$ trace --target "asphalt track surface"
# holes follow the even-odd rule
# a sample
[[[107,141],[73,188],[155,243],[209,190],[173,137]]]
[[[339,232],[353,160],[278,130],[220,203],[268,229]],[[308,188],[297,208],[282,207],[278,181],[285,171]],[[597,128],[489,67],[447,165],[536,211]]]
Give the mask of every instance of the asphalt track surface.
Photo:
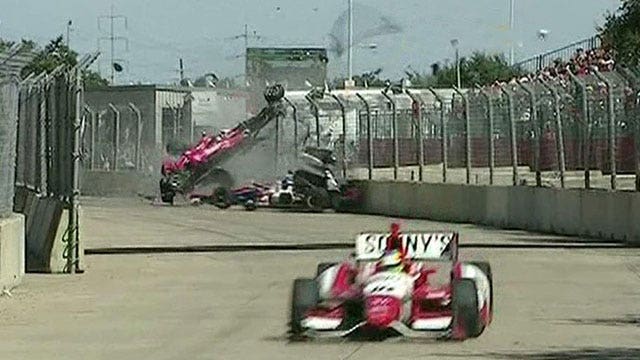
[[[313,275],[317,262],[343,259],[356,233],[366,230],[386,231],[391,218],[337,214],[301,214],[271,211],[244,212],[240,209],[221,211],[211,207],[155,207],[139,199],[84,199],[83,233],[87,250],[86,273],[74,276],[29,274],[22,285],[0,299],[0,359],[379,359],[640,359],[640,249],[620,248],[583,239],[576,239],[464,225],[404,220],[404,229],[450,229],[462,232],[461,258],[491,261],[495,280],[495,321],[479,339],[462,342],[448,342],[389,340],[382,342],[352,341],[321,341],[290,343],[286,337],[289,290],[294,278]],[[334,244],[335,249],[321,249],[324,243]]]

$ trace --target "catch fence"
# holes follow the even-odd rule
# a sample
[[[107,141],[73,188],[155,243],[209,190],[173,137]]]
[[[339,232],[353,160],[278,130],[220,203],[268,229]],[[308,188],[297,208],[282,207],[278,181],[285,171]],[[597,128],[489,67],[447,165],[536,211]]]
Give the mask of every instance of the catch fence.
[[[64,234],[66,266],[64,271],[73,272],[78,268],[78,220],[79,172],[82,155],[80,144],[84,127],[84,119],[82,115],[83,93],[82,72],[97,58],[97,54],[88,55],[79,60],[76,66],[60,66],[49,72],[20,76],[21,70],[35,55],[18,45],[0,54],[0,169],[0,216],[6,216],[15,211],[27,215],[27,270],[41,270],[49,266],[48,259],[28,255],[49,253],[45,249],[35,248],[41,246],[49,246],[47,238],[51,232],[57,230],[61,211],[68,210],[69,217],[67,229]]]
[[[514,83],[461,90],[434,89],[342,90],[330,92],[288,93],[287,99],[303,134],[298,135],[297,146],[318,145],[335,149],[340,161],[338,168],[350,178],[401,180],[497,185],[532,185],[536,186],[602,188],[640,191],[639,147],[639,76],[630,69],[620,68],[614,71],[570,78]]]

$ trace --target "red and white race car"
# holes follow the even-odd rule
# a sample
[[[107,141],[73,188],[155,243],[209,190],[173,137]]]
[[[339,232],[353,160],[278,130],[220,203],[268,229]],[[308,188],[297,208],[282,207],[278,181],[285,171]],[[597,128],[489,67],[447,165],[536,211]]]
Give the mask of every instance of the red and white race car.
[[[391,233],[360,233],[355,240],[355,251],[349,259],[341,263],[319,263],[316,278],[299,278],[294,281],[290,317],[290,330],[293,338],[345,337],[359,332],[417,337],[444,338],[462,340],[479,336],[492,321],[493,309],[492,271],[487,262],[462,262],[458,260],[458,232],[400,233],[398,224],[393,224]]]

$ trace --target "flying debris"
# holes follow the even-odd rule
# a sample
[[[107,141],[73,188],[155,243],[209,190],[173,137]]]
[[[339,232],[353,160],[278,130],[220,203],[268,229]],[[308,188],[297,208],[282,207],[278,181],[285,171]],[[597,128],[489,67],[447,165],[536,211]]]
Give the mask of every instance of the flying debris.
[[[538,37],[539,39],[545,41],[549,34],[549,30],[545,29],[540,29],[538,32]]]
[[[354,29],[353,40],[354,47],[363,43],[367,40],[377,37],[400,33],[404,30],[399,23],[390,17],[385,15],[375,8],[365,5],[355,3],[353,7],[353,25]],[[345,10],[335,21],[328,36],[328,49],[336,53],[339,58],[346,52],[348,44],[346,27],[348,20],[348,11]],[[371,49],[376,47],[367,46]]]

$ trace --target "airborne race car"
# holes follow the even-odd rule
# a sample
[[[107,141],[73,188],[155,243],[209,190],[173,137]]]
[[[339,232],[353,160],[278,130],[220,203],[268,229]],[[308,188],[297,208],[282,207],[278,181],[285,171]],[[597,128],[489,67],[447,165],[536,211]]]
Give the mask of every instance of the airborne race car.
[[[295,338],[344,337],[361,332],[365,334],[392,335],[414,338],[440,338],[460,340],[478,337],[491,322],[493,314],[493,291],[491,266],[484,262],[459,262],[458,257],[458,234],[450,232],[418,233],[400,233],[395,223],[390,234],[363,233],[356,237],[356,249],[350,260],[337,264],[319,264],[316,277],[312,279],[295,279],[293,286],[290,319],[290,333]],[[400,262],[390,269],[389,256],[396,256]],[[438,284],[437,275],[446,280]]]

